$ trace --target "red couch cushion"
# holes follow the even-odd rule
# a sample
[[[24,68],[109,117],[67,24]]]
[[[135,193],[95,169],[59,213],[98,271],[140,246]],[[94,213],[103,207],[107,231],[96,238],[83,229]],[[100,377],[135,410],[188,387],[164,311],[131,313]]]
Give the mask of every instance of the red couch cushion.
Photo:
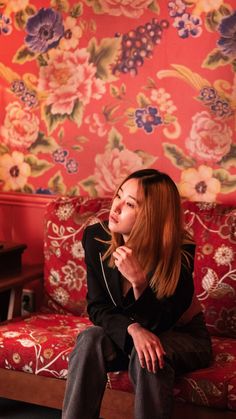
[[[209,330],[212,335],[236,337],[236,208],[222,204],[187,202],[183,202],[185,220],[187,228],[193,234],[196,245],[196,249],[194,275],[195,288],[199,299],[203,307],[207,325]]]
[[[68,358],[70,353],[74,346],[77,335],[91,324],[88,318],[70,315],[52,314],[37,313],[31,317],[20,320],[13,320],[0,327],[0,349],[1,353],[0,362],[0,368],[22,371],[28,373],[45,376],[59,378],[66,378],[68,369]]]
[[[45,229],[44,252],[45,257],[44,280],[44,284],[46,297],[44,303],[45,307],[51,311],[59,313],[66,313],[68,312],[79,315],[86,315],[86,303],[85,299],[87,290],[86,276],[86,272],[84,260],[84,253],[81,242],[84,229],[87,225],[108,218],[109,209],[111,200],[107,198],[67,197],[69,198],[60,198],[48,204],[45,215]]]
[[[11,321],[0,327],[0,368],[21,371],[38,375],[66,379],[68,371],[68,357],[74,346],[77,335],[91,325],[89,318],[70,315],[37,313],[29,318]],[[187,374],[178,378],[175,383],[174,395],[177,400],[213,407],[235,409],[236,391],[236,349],[235,340],[221,337],[213,337],[213,346],[214,362],[210,367]],[[108,387],[123,391],[134,392],[127,372],[108,373]]]

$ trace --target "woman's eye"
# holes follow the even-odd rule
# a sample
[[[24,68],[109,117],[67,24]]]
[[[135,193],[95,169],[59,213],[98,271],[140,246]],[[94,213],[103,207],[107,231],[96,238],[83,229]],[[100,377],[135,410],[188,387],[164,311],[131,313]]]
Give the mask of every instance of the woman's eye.
[[[134,208],[134,204],[129,202],[127,202],[126,205],[132,208]]]

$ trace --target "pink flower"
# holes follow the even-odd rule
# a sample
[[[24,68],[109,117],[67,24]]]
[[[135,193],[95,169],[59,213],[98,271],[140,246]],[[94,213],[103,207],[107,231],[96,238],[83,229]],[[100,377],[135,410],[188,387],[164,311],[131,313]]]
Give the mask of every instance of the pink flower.
[[[116,16],[122,16],[120,15],[126,16],[132,18],[139,18],[144,12],[153,2],[153,0],[99,0],[99,2],[103,11],[111,15]]]
[[[24,154],[17,151],[13,151],[12,155],[8,154],[3,154],[0,158],[0,178],[4,183],[3,190],[6,191],[15,190],[19,190],[23,188],[26,184],[27,180],[31,173],[30,165],[24,162]]]
[[[89,115],[86,117],[84,122],[89,125],[89,131],[96,134],[100,137],[106,136],[107,130],[104,123],[101,121],[98,113],[94,113],[90,115]]]
[[[208,202],[214,202],[217,194],[219,193],[221,188],[221,184],[219,180],[213,177],[213,172],[212,168],[204,165],[200,165],[197,169],[193,168],[189,168],[183,171],[181,175],[181,181],[179,187],[179,191],[181,196],[186,198],[191,201]]]
[[[38,117],[34,115],[30,110],[23,109],[19,103],[15,101],[15,102],[9,104],[6,108],[6,114],[5,118],[4,123],[0,130],[0,133],[2,137],[2,142],[8,146],[15,150],[25,150],[29,148],[36,140],[38,136],[39,126],[39,121]]]
[[[96,189],[99,196],[106,196],[113,195],[116,188],[127,175],[132,172],[139,169],[143,168],[143,161],[139,155],[126,149],[120,151],[117,147],[111,150],[107,150],[104,154],[97,155],[95,160],[96,166],[94,175],[96,180]]]
[[[76,19],[71,17],[72,16],[68,16],[65,20],[64,25],[64,36],[61,38],[60,43],[60,48],[64,50],[67,50],[76,48],[82,35],[82,31],[80,27],[80,26],[77,25],[77,23]]]
[[[225,124],[219,122],[215,122],[207,111],[203,111],[196,114],[193,118],[193,123],[189,137],[186,141],[186,147],[189,151],[191,156],[199,160],[212,163],[220,161],[224,155],[225,155],[230,151],[232,140],[232,132],[230,128]]]
[[[100,79],[96,78],[96,67],[91,63],[89,63],[90,56],[86,49],[78,49],[74,52],[70,51],[60,51],[59,49],[51,51],[47,67],[43,65],[40,69],[38,89],[46,92],[47,95],[46,104],[51,106],[51,114],[71,114],[77,101],[79,101],[83,106],[88,104],[93,99],[99,100],[105,91],[104,82]]]
[[[4,0],[0,3],[3,3],[4,6],[6,6],[6,10],[5,11],[6,14],[16,13],[22,10],[23,10],[28,6],[29,0]]]

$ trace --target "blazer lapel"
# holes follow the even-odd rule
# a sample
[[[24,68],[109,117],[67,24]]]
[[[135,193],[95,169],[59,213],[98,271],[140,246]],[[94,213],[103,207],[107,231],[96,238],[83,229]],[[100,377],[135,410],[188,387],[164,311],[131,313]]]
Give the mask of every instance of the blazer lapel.
[[[120,279],[120,274],[117,268],[112,268],[108,267],[106,262],[102,261],[102,257],[100,253],[99,252],[101,268],[103,277],[107,290],[114,305],[120,305],[122,297]]]

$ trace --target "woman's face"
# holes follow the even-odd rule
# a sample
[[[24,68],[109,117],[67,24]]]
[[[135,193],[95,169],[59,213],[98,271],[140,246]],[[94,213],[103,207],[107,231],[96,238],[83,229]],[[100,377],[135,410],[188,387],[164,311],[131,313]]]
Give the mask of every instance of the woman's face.
[[[138,194],[138,179],[129,179],[124,183],[118,191],[113,201],[109,217],[109,223],[108,225],[111,232],[119,233],[122,234],[124,241],[126,242],[128,238],[136,219],[137,214],[139,207],[139,203],[137,198]]]

